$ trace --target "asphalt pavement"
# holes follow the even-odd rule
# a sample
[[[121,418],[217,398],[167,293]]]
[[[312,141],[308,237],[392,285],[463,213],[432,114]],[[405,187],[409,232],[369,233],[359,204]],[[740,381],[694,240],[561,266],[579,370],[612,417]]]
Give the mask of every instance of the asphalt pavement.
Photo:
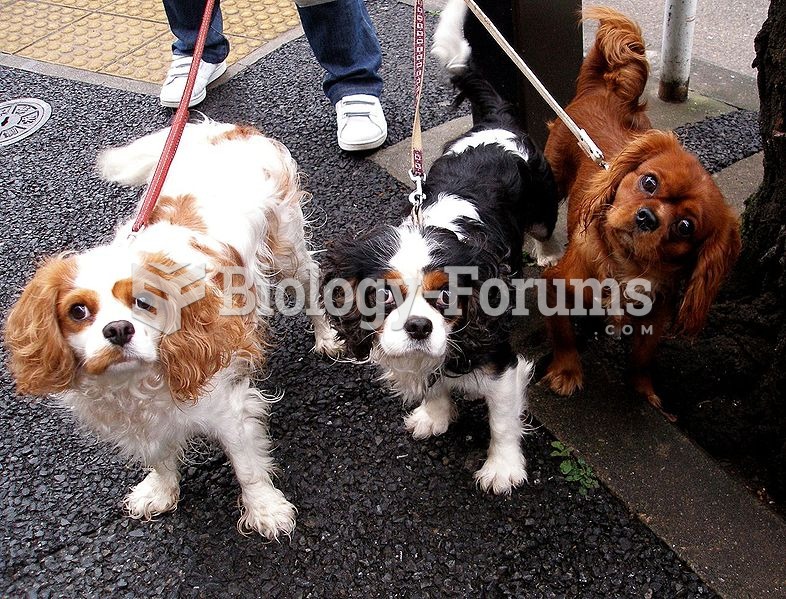
[[[489,432],[483,405],[462,402],[459,420],[440,438],[415,442],[404,432],[402,405],[377,382],[372,367],[331,362],[308,353],[313,341],[303,316],[273,318],[274,349],[259,386],[284,391],[284,398],[273,407],[270,426],[280,471],[278,485],[299,510],[297,527],[291,538],[275,544],[236,532],[238,487],[224,454],[209,444],[195,446],[186,458],[179,509],[152,522],[136,522],[122,515],[121,498],[144,475],[136,465],[127,465],[73,422],[53,401],[15,397],[8,373],[0,374],[0,408],[2,412],[0,503],[0,592],[3,596],[235,597],[712,597],[716,594],[603,485],[584,496],[559,472],[559,459],[551,457],[553,436],[541,426],[523,440],[531,482],[508,497],[487,496],[475,487],[472,474],[484,458]],[[149,96],[0,66],[0,101],[23,97],[38,97],[53,105],[52,119],[36,135],[0,151],[0,266],[4,274],[0,306],[5,313],[42,257],[67,249],[81,250],[108,238],[116,222],[132,215],[139,193],[101,182],[92,169],[99,149],[128,141],[167,125],[172,114]],[[287,145],[301,167],[305,187],[314,195],[307,208],[314,226],[314,248],[349,230],[360,231],[379,222],[397,223],[407,208],[408,188],[371,161],[341,152],[335,144],[334,113],[320,90],[321,73],[303,37],[287,43],[209,94],[200,110],[215,120],[252,123]],[[369,5],[384,51],[385,104],[390,146],[407,138],[411,128],[410,7],[384,0]],[[453,95],[443,78],[434,76],[425,87],[422,115],[424,129],[439,125],[457,116],[447,110]]]

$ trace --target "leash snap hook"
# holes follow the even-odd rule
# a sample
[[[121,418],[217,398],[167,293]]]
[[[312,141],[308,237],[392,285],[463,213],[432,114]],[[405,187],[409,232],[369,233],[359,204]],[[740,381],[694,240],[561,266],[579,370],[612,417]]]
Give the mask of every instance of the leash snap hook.
[[[585,130],[580,128],[579,130],[579,139],[578,144],[587,156],[597,165],[605,170],[609,170],[609,165],[606,161],[603,153],[586,132]]]
[[[422,187],[424,179],[423,175],[415,175],[411,169],[409,172],[409,176],[415,185],[415,190],[410,193],[408,197],[410,202],[414,208],[419,209],[422,204],[425,197]]]

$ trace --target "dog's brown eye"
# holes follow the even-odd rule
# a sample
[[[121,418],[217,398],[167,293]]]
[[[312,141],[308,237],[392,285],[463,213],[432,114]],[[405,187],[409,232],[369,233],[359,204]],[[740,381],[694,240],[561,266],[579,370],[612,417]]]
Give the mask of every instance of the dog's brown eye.
[[[451,294],[448,289],[444,289],[439,292],[436,300],[436,304],[438,308],[442,309],[447,308],[450,304],[451,298]]]
[[[382,303],[387,305],[393,303],[395,299],[392,291],[389,287],[385,287],[377,290],[376,295],[376,299],[378,304]]]
[[[685,237],[692,235],[695,229],[695,225],[691,220],[687,219],[682,219],[676,223],[676,230],[679,235]]]
[[[73,304],[69,309],[68,313],[70,318],[76,321],[81,321],[85,320],[91,316],[89,309],[83,304]]]
[[[646,193],[652,195],[657,191],[658,185],[658,181],[655,175],[651,174],[645,174],[640,178],[639,183],[642,190]]]
[[[154,308],[149,302],[150,298],[144,296],[134,298],[134,306],[139,309],[150,312],[154,312]]]

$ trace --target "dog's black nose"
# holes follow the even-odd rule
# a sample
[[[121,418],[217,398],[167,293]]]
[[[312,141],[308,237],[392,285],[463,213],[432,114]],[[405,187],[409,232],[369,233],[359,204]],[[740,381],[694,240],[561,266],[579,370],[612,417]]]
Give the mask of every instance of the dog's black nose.
[[[426,339],[429,336],[433,329],[432,323],[428,318],[422,317],[409,317],[404,324],[404,329],[411,338],[418,340]]]
[[[135,332],[134,326],[131,322],[123,320],[111,322],[104,327],[102,331],[105,338],[111,343],[120,346],[127,344],[131,339]]]
[[[636,226],[642,231],[648,232],[656,230],[658,228],[659,222],[657,217],[651,209],[643,207],[636,212],[635,219]]]

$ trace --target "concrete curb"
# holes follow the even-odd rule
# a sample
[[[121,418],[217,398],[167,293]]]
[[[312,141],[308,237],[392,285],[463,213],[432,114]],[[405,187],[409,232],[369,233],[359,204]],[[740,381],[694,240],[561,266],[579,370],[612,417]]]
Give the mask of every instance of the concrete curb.
[[[728,597],[783,597],[786,593],[786,562],[783,558],[783,549],[786,545],[786,523],[758,501],[737,481],[728,476],[714,460],[644,403],[621,406],[621,398],[592,399],[593,393],[570,399],[558,398],[536,387],[530,395],[532,413],[551,432],[583,455],[606,486],[720,595]]]

